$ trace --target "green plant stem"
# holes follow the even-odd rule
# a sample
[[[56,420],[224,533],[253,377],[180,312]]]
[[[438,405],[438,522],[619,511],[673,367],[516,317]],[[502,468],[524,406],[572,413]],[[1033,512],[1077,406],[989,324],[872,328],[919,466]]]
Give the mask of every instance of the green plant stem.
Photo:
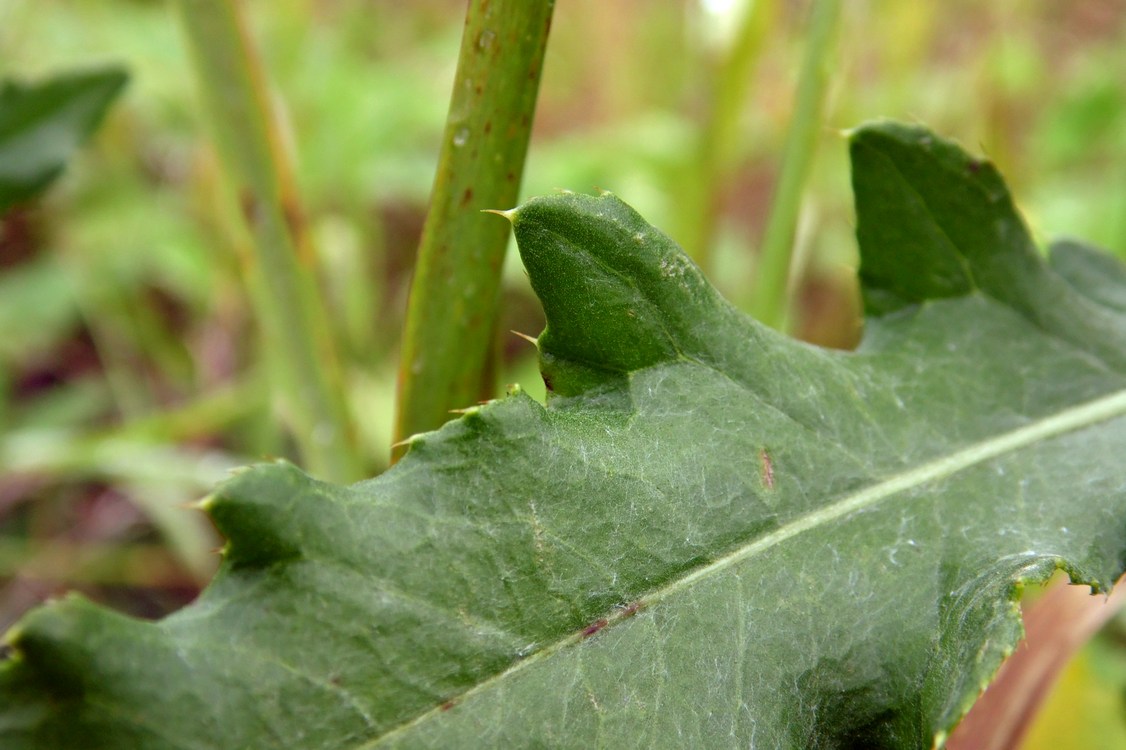
[[[439,163],[412,284],[403,341],[394,440],[399,441],[418,432],[435,429],[447,420],[451,409],[469,406],[492,392],[489,380],[501,272],[510,230],[507,221],[481,213],[483,209],[508,209],[516,204],[528,144],[554,0],[470,0]]]
[[[822,109],[830,73],[830,57],[841,5],[839,0],[814,0],[811,16],[809,37],[800,74],[795,107],[783,153],[782,167],[765,230],[750,301],[750,312],[761,321],[780,330],[786,324],[788,303],[788,285],[794,240],[803,189],[809,175],[822,122]]]
[[[316,264],[298,202],[291,169],[271,109],[263,74],[253,52],[236,0],[179,0],[181,15],[221,159],[237,191],[244,220],[253,239],[254,255],[248,271],[251,294],[287,417],[304,462],[313,473],[330,480],[344,482],[359,479],[362,470],[354,431],[347,410],[335,347],[316,280]]]
[[[706,119],[700,130],[697,148],[689,168],[683,200],[680,204],[680,231],[676,234],[684,247],[706,273],[713,273],[712,256],[719,200],[732,169],[732,157],[737,140],[739,120],[749,89],[749,83],[768,31],[776,15],[777,0],[757,0],[744,14],[727,53],[715,68],[715,83]]]

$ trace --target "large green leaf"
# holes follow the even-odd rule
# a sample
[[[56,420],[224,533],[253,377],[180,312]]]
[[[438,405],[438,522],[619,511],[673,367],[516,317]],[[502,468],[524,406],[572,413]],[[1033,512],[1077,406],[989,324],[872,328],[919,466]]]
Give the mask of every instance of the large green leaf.
[[[510,214],[526,266],[549,319],[538,345],[554,396],[546,409],[518,392],[412,441],[408,457],[380,478],[347,488],[318,483],[287,463],[253,467],[222,486],[204,505],[229,540],[220,574],[195,604],[156,624],[133,621],[71,596],[28,615],[9,635],[10,659],[0,670],[0,744],[7,748],[746,747],[928,747],[955,724],[1020,636],[1015,597],[1023,581],[1041,581],[1058,568],[1103,590],[1123,571],[1126,531],[1126,314],[1108,301],[1100,255],[1069,252],[1065,277],[1040,260],[995,170],[920,129],[877,124],[851,136],[865,296],[870,315],[860,350],[834,353],[792,342],[751,321],[724,302],[674,244],[616,198],[566,195],[533,200]]]
[[[125,85],[128,76],[120,68],[95,71],[68,73],[34,84],[5,81],[0,86],[0,214],[16,203],[29,199],[41,191],[62,172],[67,160],[80,143],[97,127],[109,106]]]

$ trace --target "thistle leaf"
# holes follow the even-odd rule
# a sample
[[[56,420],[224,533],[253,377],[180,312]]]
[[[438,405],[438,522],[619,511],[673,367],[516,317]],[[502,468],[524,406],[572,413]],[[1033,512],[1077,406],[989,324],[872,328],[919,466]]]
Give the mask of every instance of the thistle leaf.
[[[614,196],[561,195],[533,200],[509,213],[524,260],[549,322],[536,341],[552,395],[546,409],[518,391],[411,441],[407,458],[377,479],[344,488],[317,482],[287,463],[257,466],[218,488],[205,507],[228,540],[221,572],[196,603],[157,623],[139,623],[71,596],[32,613],[7,636],[10,656],[0,668],[0,738],[6,748],[264,748],[515,747],[927,747],[941,743],[1021,636],[1015,600],[1021,587],[1063,568],[1073,580],[1106,591],[1123,571],[1126,543],[1126,319],[1122,268],[1087,249],[1058,250],[1050,264],[1039,256],[996,170],[921,129],[877,123],[851,136],[867,324],[861,347],[850,353],[821,350],[783,338],[728,306],[673,243]]]

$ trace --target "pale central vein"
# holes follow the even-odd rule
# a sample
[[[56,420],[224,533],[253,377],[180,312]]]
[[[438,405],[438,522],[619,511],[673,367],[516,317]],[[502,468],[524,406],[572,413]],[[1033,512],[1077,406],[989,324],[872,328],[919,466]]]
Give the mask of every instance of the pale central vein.
[[[800,516],[773,531],[650,593],[639,600],[639,607],[654,604],[805,532],[824,526],[857,512],[874,507],[884,500],[897,494],[953,475],[963,470],[1036,443],[1109,420],[1126,414],[1126,390],[1061,411],[1020,428],[987,439],[953,453],[907,470],[846,496],[831,504]],[[469,690],[459,698],[459,702],[479,693],[584,639],[584,633],[576,633],[550,645]],[[429,711],[365,744],[360,748],[371,748],[397,737],[441,713],[440,708]],[[635,608],[607,618],[607,628],[636,612]]]
[[[1126,415],[1126,390],[1062,411],[1023,427],[996,436],[940,458],[895,475],[847,496],[829,505],[810,512],[667,585],[650,596],[648,601],[657,601],[798,535],[878,504],[885,499],[901,492],[921,486],[929,482],[949,477],[963,470],[1038,442],[1121,416]]]

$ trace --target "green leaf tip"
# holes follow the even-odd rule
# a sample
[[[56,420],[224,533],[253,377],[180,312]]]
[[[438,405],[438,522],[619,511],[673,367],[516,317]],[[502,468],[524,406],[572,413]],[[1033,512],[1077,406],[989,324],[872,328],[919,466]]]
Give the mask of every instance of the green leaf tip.
[[[227,540],[222,555],[234,566],[265,567],[274,564],[298,559],[302,556],[305,537],[302,525],[308,522],[321,498],[317,490],[320,484],[290,463],[280,461],[256,466],[225,481],[207,498],[205,510]]]
[[[716,292],[693,262],[669,237],[642,219],[638,213],[610,192],[602,191],[598,196],[564,193],[532,199],[514,210],[513,224],[519,250],[534,290],[542,302],[548,325],[537,340],[544,377],[550,391],[558,395],[572,395],[611,384],[632,371],[705,353],[713,348],[701,316],[728,319],[738,315]]]
[[[952,141],[938,137],[924,127],[882,122],[859,127],[851,136],[850,149],[861,260],[859,272],[867,315],[880,316],[925,302],[976,295],[990,298],[1012,309],[1049,335],[1094,351],[1117,367],[1126,367],[1126,329],[1121,324],[1121,311],[1088,297],[1053,270],[1037,250],[1001,176],[989,161],[971,156]],[[1120,266],[1120,262],[1108,258],[1103,263]]]
[[[867,312],[879,315],[923,300],[963,296],[990,282],[984,266],[1004,248],[1008,262],[1032,263],[1036,252],[1004,184],[991,163],[968,156],[956,143],[936,136],[927,129],[885,121],[857,128],[849,137],[858,214],[857,232],[862,252],[861,275]]]

